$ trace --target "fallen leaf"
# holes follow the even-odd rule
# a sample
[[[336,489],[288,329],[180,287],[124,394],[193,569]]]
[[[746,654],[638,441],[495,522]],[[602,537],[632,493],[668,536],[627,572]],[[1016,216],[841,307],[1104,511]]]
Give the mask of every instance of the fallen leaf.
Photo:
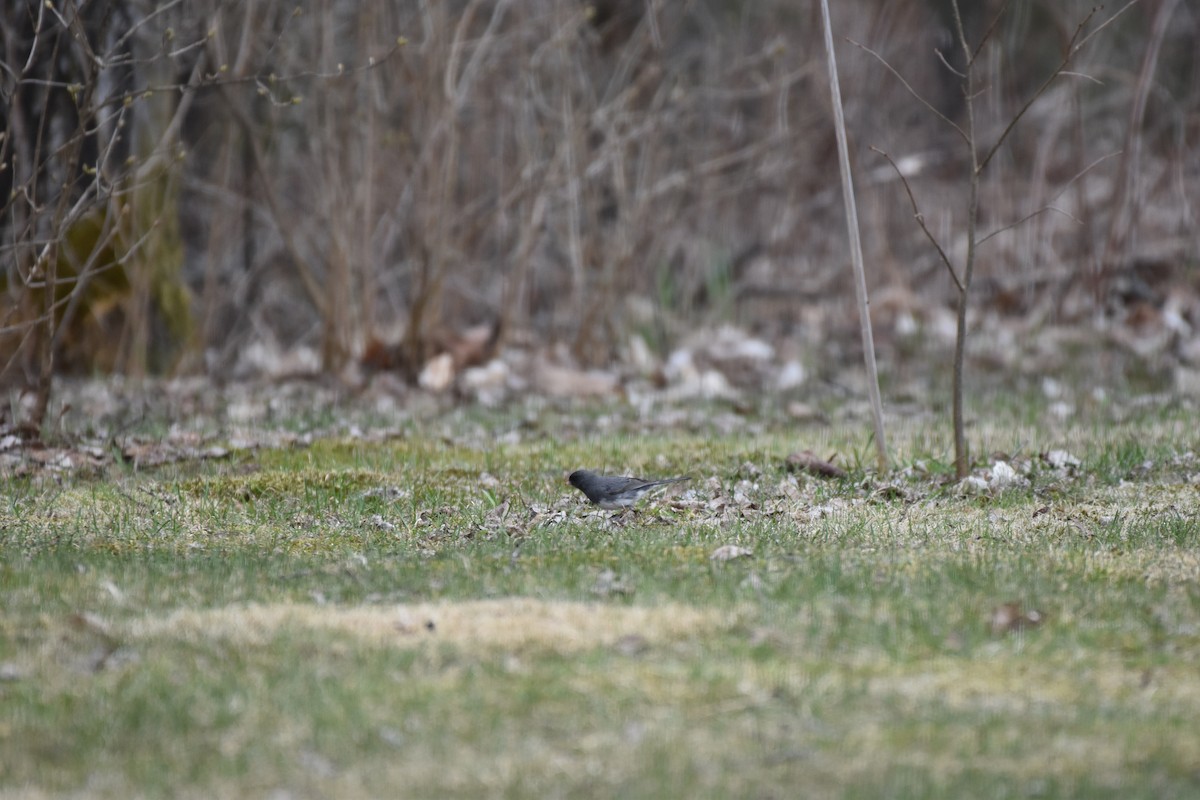
[[[786,460],[786,467],[792,471],[804,471],[820,477],[843,478],[847,476],[846,472],[829,461],[823,460],[810,450],[805,450],[801,452],[789,455]]]
[[[1020,482],[1020,477],[1014,468],[1005,461],[996,461],[991,470],[991,476],[989,482],[989,486],[994,489],[1001,489],[1006,488]]]
[[[1070,470],[1077,469],[1081,464],[1080,459],[1066,451],[1059,449],[1055,449],[1042,454],[1042,459],[1051,467],[1055,469]]]
[[[448,353],[442,353],[428,360],[418,378],[418,385],[422,388],[432,392],[439,393],[449,388],[455,377],[456,372],[452,355]]]
[[[595,397],[616,393],[620,386],[619,379],[615,374],[599,370],[581,370],[560,366],[543,361],[536,368],[534,378],[536,387],[545,394],[556,397]]]
[[[753,550],[735,545],[723,545],[714,550],[710,555],[710,560],[718,562],[723,562],[741,558],[752,557]]]
[[[627,634],[620,637],[615,643],[614,648],[620,654],[627,657],[631,657],[639,655],[643,653],[649,649],[650,645],[646,638],[637,634]]]
[[[998,636],[1040,625],[1044,620],[1043,615],[1035,609],[1024,611],[1021,603],[1017,601],[1012,601],[1000,605],[992,609],[989,616],[989,628],[992,636]]]
[[[974,495],[987,493],[989,489],[989,485],[987,481],[978,476],[968,476],[959,483],[959,493],[963,495]]]

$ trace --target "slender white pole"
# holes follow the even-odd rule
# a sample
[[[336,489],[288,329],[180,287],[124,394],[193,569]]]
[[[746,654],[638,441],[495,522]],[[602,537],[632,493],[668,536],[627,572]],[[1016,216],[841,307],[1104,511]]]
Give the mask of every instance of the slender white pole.
[[[887,472],[889,462],[884,430],[882,405],[874,347],[857,211],[850,168],[843,110],[827,0],[821,0],[821,6],[830,84],[848,233],[859,313],[865,363],[868,377],[868,389],[873,413],[878,463],[881,472]]]

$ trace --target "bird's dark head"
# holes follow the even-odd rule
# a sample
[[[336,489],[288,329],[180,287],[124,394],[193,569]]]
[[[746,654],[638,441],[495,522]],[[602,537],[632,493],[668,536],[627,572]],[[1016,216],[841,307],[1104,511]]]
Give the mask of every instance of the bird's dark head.
[[[581,488],[581,485],[587,477],[591,475],[591,473],[583,469],[579,469],[570,474],[568,481],[571,485],[577,488]]]

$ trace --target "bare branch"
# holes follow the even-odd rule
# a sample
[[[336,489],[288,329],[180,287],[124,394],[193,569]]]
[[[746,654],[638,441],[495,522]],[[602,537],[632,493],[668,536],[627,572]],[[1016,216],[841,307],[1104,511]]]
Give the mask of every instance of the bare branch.
[[[980,245],[1003,232],[1012,229],[1041,214],[1050,211],[1063,215],[1080,225],[1084,224],[1082,220],[1067,212],[1051,205],[1047,205],[1013,223],[1004,226],[981,238],[978,243]],[[1054,199],[1059,197],[1075,182],[1085,174],[1101,163],[1120,154],[1121,150],[1105,155],[1095,160],[1075,175],[1060,188]]]
[[[1081,170],[1064,184],[1059,191],[1054,197],[1052,201],[1059,197],[1080,178],[1099,164],[1111,158],[1121,155],[1123,151],[1116,151],[1107,154],[1096,159]]]
[[[155,232],[156,225],[148,226],[141,236],[127,248],[125,253],[109,264],[99,265],[99,258],[108,244],[119,231],[119,223],[112,225],[111,232],[102,246],[98,245],[93,247],[86,263],[79,270],[73,286],[68,295],[54,305],[67,304],[58,323],[50,346],[56,350],[60,345],[63,337],[67,332],[93,279],[103,272],[118,267],[125,268],[131,258],[150,238]]]
[[[659,27],[657,18],[658,10],[657,6],[661,4],[661,0],[657,2],[654,0],[646,0],[646,16],[650,31],[650,38],[655,49],[661,51],[663,48],[663,38]]]
[[[1030,220],[1046,212],[1055,212],[1064,216],[1081,225],[1084,223],[1076,217],[1065,211],[1056,207],[1047,205],[1037,210],[1014,222],[1004,226],[990,233],[978,240],[977,245],[978,247],[990,239],[1006,231],[1013,229]]]
[[[39,44],[41,40],[41,34],[43,30],[44,16],[48,4],[42,3],[37,5],[39,9],[38,18],[34,28],[33,39],[26,62],[22,68],[21,75],[27,75],[35,63]]]
[[[326,303],[326,294],[312,267],[301,251],[291,225],[284,219],[280,202],[262,146],[255,134],[253,123],[243,109],[222,91],[222,99],[247,138],[256,174],[264,191],[264,198],[285,248],[292,260],[297,273],[313,306],[323,315]]]
[[[452,90],[451,98],[456,108],[461,108],[487,54],[497,37],[496,32],[503,19],[511,0],[501,0],[494,8],[486,29],[482,35],[476,42],[473,52]],[[456,34],[456,48],[462,44],[460,38],[466,29],[461,24]],[[454,80],[455,76],[448,71],[448,80]],[[456,51],[452,50],[452,59]],[[469,16],[464,13],[464,20]]]
[[[965,57],[967,70],[967,77],[969,80],[973,64],[973,58],[968,41],[966,37],[965,30],[962,20],[958,0],[951,0],[951,10],[955,25],[955,32]]]
[[[1011,132],[1036,101],[1046,92],[1051,84],[1061,75],[1065,73],[1067,67],[1077,52],[1098,33],[1109,25],[1139,0],[1130,0],[1127,4],[1085,36],[1080,37],[1084,29],[1099,9],[1094,9],[1080,22],[1072,36],[1065,55],[1059,67],[1052,72],[1043,83],[1027,100],[1021,109],[1010,119],[1009,123],[977,167],[978,171],[982,171],[998,151]]]
[[[941,62],[947,69],[957,77],[961,79],[965,79],[966,75],[953,67],[948,61],[940,48],[935,48],[934,51]]]
[[[905,78],[880,55],[864,45],[852,39],[847,38],[847,41],[863,50],[875,58],[889,71],[896,77],[910,94],[940,119],[954,129],[965,141],[969,141],[967,135],[962,128],[938,110],[912,87]]]
[[[925,235],[937,251],[959,291],[963,292],[963,286],[952,265],[948,256],[927,226],[923,215],[920,211],[917,202],[906,177],[892,158],[888,153],[872,145],[871,150],[883,156],[891,165],[901,180],[910,200],[915,218]]]
[[[26,284],[32,288],[42,289],[53,294],[53,288],[71,285],[73,290],[61,298],[56,299],[37,317],[0,328],[0,336],[10,335],[28,330],[44,323],[49,319],[48,315],[55,313],[69,303],[87,287],[93,279],[109,271],[127,266],[129,259],[148,239],[153,232],[152,227],[132,244],[125,254],[116,260],[103,264],[98,264],[98,257],[113,239],[118,231],[112,227],[103,240],[94,245],[88,259],[75,277],[55,278],[51,285],[46,281]],[[63,329],[66,325],[60,322],[59,327]]]
[[[1098,85],[1104,85],[1102,81],[1084,73],[1063,70],[1060,74],[1069,77],[1079,77],[1093,82]]]
[[[114,42],[114,46],[110,49],[110,53],[120,49],[140,30],[159,16],[169,11],[182,4],[183,0],[170,0],[170,1],[151,11],[135,21],[126,32],[122,35]]]
[[[1075,45],[1072,55],[1103,30],[1111,24],[1140,0],[1129,0],[1124,6],[1103,22]],[[1085,19],[1085,23],[1096,12],[1094,11]]]
[[[713,158],[689,168],[675,171],[661,178],[645,190],[650,198],[681,188],[698,177],[716,174],[750,160],[756,156],[766,152],[779,144],[775,137],[751,144],[738,150]]]
[[[992,35],[1001,18],[1007,9],[1010,0],[1004,0],[996,14],[993,17],[991,22],[980,39],[974,51],[969,58],[972,65],[978,57],[983,48]]]

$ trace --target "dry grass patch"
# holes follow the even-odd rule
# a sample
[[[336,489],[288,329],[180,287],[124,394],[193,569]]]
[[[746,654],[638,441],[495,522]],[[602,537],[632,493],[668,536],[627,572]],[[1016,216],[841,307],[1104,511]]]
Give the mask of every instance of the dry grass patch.
[[[373,646],[417,647],[427,643],[453,644],[464,649],[546,650],[566,655],[600,646],[610,646],[633,639],[647,643],[684,639],[725,629],[734,623],[734,616],[727,612],[672,603],[648,607],[542,600],[520,597],[489,600],[339,608],[292,603],[222,607],[217,609],[176,611],[164,617],[148,617],[134,624],[130,632],[135,637],[177,636],[193,642],[217,639],[249,646],[265,646],[281,633],[311,630],[348,634]]]

